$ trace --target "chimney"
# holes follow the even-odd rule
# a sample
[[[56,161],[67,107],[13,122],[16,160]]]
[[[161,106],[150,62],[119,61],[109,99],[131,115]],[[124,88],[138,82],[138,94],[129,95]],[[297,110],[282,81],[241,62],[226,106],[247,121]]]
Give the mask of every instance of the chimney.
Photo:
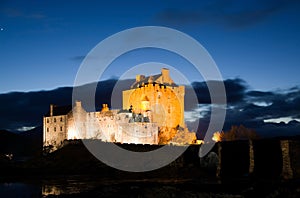
[[[162,68],[161,72],[164,79],[168,79],[169,77],[169,69],[165,68]]]
[[[143,75],[136,75],[136,82],[138,82],[146,78],[145,77],[144,75]]]
[[[54,105],[52,104],[50,104],[50,116],[53,116],[53,109]]]
[[[75,102],[75,107],[81,107],[81,101],[77,100]]]

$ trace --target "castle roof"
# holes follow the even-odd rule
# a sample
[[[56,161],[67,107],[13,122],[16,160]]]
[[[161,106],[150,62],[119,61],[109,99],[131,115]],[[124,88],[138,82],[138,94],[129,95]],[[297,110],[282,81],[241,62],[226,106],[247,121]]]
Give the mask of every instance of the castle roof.
[[[130,113],[132,112],[127,109],[122,109],[118,111],[118,115],[120,113]]]
[[[53,116],[64,115],[68,114],[72,109],[72,105],[62,106],[58,106],[54,105],[53,108]],[[49,117],[50,115],[50,111],[48,111],[46,115],[45,116],[45,117]]]
[[[162,84],[160,81],[161,76],[162,78],[162,74],[158,74],[156,75],[148,76],[141,80],[137,82],[137,81],[132,84],[131,88],[138,88],[142,86],[150,83],[159,84],[165,85],[170,86],[175,86],[177,87],[178,85],[174,83],[170,84],[168,83],[164,83]],[[149,80],[150,78],[150,82]]]

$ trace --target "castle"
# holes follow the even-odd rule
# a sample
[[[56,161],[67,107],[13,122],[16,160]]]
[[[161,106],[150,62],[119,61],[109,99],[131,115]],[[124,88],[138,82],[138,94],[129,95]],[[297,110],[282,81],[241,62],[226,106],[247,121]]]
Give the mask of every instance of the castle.
[[[54,150],[60,147],[64,140],[79,139],[97,139],[109,142],[144,144],[164,144],[172,142],[177,133],[185,140],[176,139],[179,141],[186,141],[180,143],[191,143],[196,140],[195,133],[190,133],[185,126],[184,121],[184,97],[185,87],[176,85],[170,76],[168,69],[163,68],[160,74],[146,77],[143,75],[137,75],[136,80],[129,89],[123,91],[123,110],[109,109],[108,104],[103,104],[101,111],[91,112],[87,112],[82,106],[81,101],[76,101],[74,107],[70,106],[59,107],[59,106],[50,105],[50,111],[43,117],[43,147],[53,146]]]

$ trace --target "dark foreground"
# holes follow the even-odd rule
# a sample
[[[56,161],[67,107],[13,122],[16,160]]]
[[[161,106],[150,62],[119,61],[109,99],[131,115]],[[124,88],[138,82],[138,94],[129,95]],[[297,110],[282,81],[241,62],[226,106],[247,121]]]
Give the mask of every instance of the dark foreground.
[[[1,197],[189,197],[274,197],[300,197],[300,181],[295,180],[285,181],[266,180],[252,181],[248,180],[222,181],[212,181],[181,179],[171,179],[155,178],[151,179],[119,180],[101,179],[90,176],[70,176],[64,177],[52,177],[29,180],[23,180],[16,182],[8,182],[0,184],[0,193]]]
[[[167,166],[150,172],[133,173],[117,170],[106,165],[89,153],[80,141],[68,142],[64,148],[47,155],[38,155],[28,160],[22,161],[16,161],[3,158],[0,162],[0,197],[127,197],[300,197],[299,160],[299,141],[295,140],[283,145],[280,140],[255,141],[250,145],[248,141],[243,141],[228,143],[216,144],[212,151],[218,158],[204,158],[200,160],[198,156],[199,146],[190,146],[184,154]],[[120,145],[126,149],[141,152],[157,148],[153,146]]]

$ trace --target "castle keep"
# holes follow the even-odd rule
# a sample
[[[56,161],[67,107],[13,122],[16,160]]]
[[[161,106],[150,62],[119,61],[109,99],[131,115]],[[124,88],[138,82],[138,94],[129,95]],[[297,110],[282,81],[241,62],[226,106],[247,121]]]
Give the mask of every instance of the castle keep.
[[[147,77],[143,75],[136,75],[136,81],[131,87],[131,89],[123,91],[123,109],[129,109],[132,105],[135,112],[140,113],[147,111],[150,111],[152,115],[152,121],[156,123],[161,127],[163,126],[173,128],[179,126],[184,126],[184,101],[185,87],[176,85],[170,76],[168,69],[163,68],[160,74]]]
[[[176,85],[170,76],[168,69],[163,68],[160,74],[146,77],[143,75],[137,75],[136,80],[129,89],[123,91],[123,110],[109,109],[108,104],[103,104],[101,111],[91,112],[87,112],[82,106],[81,101],[76,101],[74,107],[70,106],[58,107],[50,104],[50,111],[43,117],[43,146],[53,146],[55,150],[60,147],[64,140],[79,139],[98,139],[103,141],[112,142],[144,144],[163,144],[172,142],[177,132],[184,139],[177,139],[181,144],[192,143],[196,138],[195,133],[191,133],[185,128],[184,119],[184,95],[185,87]]]

